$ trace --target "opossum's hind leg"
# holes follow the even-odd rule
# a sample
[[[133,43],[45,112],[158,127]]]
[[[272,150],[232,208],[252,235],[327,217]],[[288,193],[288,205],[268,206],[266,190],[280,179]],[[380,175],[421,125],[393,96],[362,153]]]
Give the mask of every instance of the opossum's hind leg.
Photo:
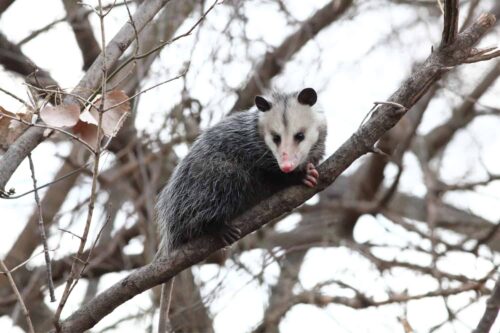
[[[233,225],[225,224],[221,229],[219,234],[221,238],[225,245],[225,246],[229,246],[241,238],[241,230],[237,227]]]
[[[302,181],[305,185],[312,188],[316,186],[318,182],[319,177],[319,173],[313,163],[308,163],[306,167],[306,173]]]

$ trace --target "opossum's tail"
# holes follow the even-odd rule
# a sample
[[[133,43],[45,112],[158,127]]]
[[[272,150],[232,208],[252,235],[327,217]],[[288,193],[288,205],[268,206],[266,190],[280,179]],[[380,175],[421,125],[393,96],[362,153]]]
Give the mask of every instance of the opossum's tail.
[[[171,325],[169,318],[169,314],[171,302],[173,288],[175,277],[172,277],[171,279],[163,283],[161,289],[159,311],[158,333],[165,333],[172,332]],[[168,235],[162,235],[160,242],[159,247],[154,259],[155,261],[162,257],[167,256],[170,251],[170,243],[168,240]]]
[[[172,331],[169,316],[172,294],[175,276],[171,278],[171,279],[163,283],[161,289],[159,311],[158,333],[167,333]],[[172,244],[167,225],[165,220],[162,220],[158,213],[161,207],[157,204],[155,217],[158,227],[160,236],[158,250],[153,260],[155,261],[162,257],[167,256],[171,252]]]
[[[174,282],[175,277],[172,277],[169,281],[165,282],[162,286],[159,310],[159,318],[158,333],[164,333],[171,332],[171,324],[169,318],[169,314],[171,302],[173,288]]]

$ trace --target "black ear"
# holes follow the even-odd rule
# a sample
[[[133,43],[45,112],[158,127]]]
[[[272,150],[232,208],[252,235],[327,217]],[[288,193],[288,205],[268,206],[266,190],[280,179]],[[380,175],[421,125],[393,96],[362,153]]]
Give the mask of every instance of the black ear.
[[[255,99],[255,104],[260,111],[265,112],[271,109],[271,103],[267,101],[264,97],[260,96],[256,96]]]
[[[305,88],[299,93],[298,97],[298,101],[300,104],[312,106],[316,103],[317,99],[317,95],[316,91],[312,88]]]

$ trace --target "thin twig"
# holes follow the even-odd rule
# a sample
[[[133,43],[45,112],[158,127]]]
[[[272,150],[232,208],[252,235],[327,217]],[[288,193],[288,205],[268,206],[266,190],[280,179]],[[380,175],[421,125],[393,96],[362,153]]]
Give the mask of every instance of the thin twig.
[[[68,20],[68,16],[67,15],[63,17],[58,19],[57,19],[38,29],[34,30],[27,36],[17,43],[17,46],[21,46],[27,43],[35,38],[41,34],[48,31],[58,24],[64,22]],[[124,1],[124,3],[107,5],[106,8],[111,8],[109,9],[119,6],[126,5],[132,1]],[[83,17],[85,18],[90,14],[94,12],[93,10],[87,10],[84,14],[83,12]]]
[[[40,235],[42,241],[44,253],[46,268],[47,284],[49,289],[49,293],[51,302],[55,302],[56,300],[54,290],[54,285],[52,275],[52,267],[47,240],[44,222],[43,217],[43,212],[38,193],[37,186],[37,182],[35,174],[35,170],[33,160],[30,152],[28,157],[32,180],[33,181],[34,195],[36,203],[38,210],[39,219],[38,220],[38,224]]]
[[[395,102],[385,101],[375,101],[373,106],[366,115],[365,115],[360,124],[359,127],[363,126],[363,125],[369,117],[377,111],[377,108],[381,105],[388,105],[396,107],[400,109],[403,113],[409,110],[404,106],[400,104]]]
[[[189,36],[194,30],[205,18],[215,6],[219,2],[216,0],[190,28],[188,31],[169,40],[165,42],[159,44],[159,45],[144,53],[139,55],[135,55],[131,57],[125,61],[115,70],[108,76],[108,80],[110,80],[125,67],[131,62],[139,60],[148,56],[160,50],[164,47],[171,44],[176,41],[182,38]]]
[[[0,199],[17,199],[27,195],[35,191],[35,190],[39,190],[54,184],[67,178],[72,176],[77,173],[81,172],[81,171],[86,169],[86,167],[90,165],[90,162],[87,162],[86,164],[68,173],[67,174],[53,180],[53,181],[46,183],[43,185],[39,186],[34,189],[15,196],[8,194],[8,193],[4,196],[0,196]]]
[[[28,326],[29,333],[35,333],[35,331],[28,310],[16,285],[11,273],[5,264],[3,260],[0,259],[0,269],[7,275],[8,281],[16,296],[18,300],[21,307],[21,310],[27,322]]]
[[[159,86],[169,83],[178,79],[185,76],[187,73],[187,69],[180,74],[172,78],[163,81],[153,85],[138,92],[132,96],[126,99],[103,110],[102,112],[106,112],[114,108],[118,107],[143,94]]]
[[[41,251],[33,255],[21,263],[10,269],[10,272],[13,273],[20,268],[24,266],[33,259],[37,257],[42,254],[44,254],[44,250],[41,250]],[[52,250],[48,250],[53,252],[58,248]],[[6,273],[0,272],[0,275],[2,275]]]
[[[131,12],[130,13],[130,9],[126,1],[124,1],[125,6],[126,8],[130,23],[131,24],[134,31],[136,44],[135,43],[134,56],[137,55],[140,48],[139,37],[139,33],[136,26]]]
[[[408,109],[408,108],[398,103],[389,101],[376,101],[375,100],[374,105],[378,106],[379,105],[386,105],[393,106],[400,109],[402,112],[406,112]]]
[[[91,101],[93,97],[86,99],[77,94],[69,92],[66,92],[62,90],[53,89],[49,88],[41,88],[30,84],[25,82],[24,84],[28,87],[33,89],[37,91],[40,91],[44,93],[52,93],[57,95],[70,96],[79,101],[83,104],[84,107],[90,106],[94,106],[93,105]]]
[[[64,289],[63,295],[54,316],[54,325],[58,333],[61,329],[59,320],[63,309],[73,289],[78,282],[82,271],[85,268],[86,262],[81,259],[86,243],[92,220],[97,193],[97,189],[100,157],[102,151],[100,144],[102,133],[103,110],[105,102],[105,94],[102,94],[101,101],[98,114],[97,135],[95,144],[96,148],[94,152],[94,164],[92,182],[87,217],[83,233],[80,239],[80,244],[71,266],[71,270]],[[101,91],[106,92],[107,74],[106,60],[107,55],[106,50],[106,43],[104,23],[104,14],[101,0],[99,0],[99,14],[102,48],[102,55],[103,59],[102,66],[102,76]],[[78,270],[77,263],[83,264],[84,265],[83,269]]]
[[[58,230],[69,234],[77,238],[82,239],[82,237],[69,230],[61,228],[58,228]]]
[[[0,87],[0,91],[13,98],[20,102],[28,108],[32,108],[31,107],[26,101],[12,93]]]
[[[0,116],[8,118],[17,121],[23,124],[24,125],[31,127],[35,127],[47,129],[54,131],[56,131],[62,133],[67,136],[68,136],[72,139],[77,141],[86,147],[90,152],[94,152],[94,150],[92,146],[88,143],[83,140],[79,137],[63,129],[57,127],[49,126],[44,124],[38,123],[32,123],[16,117],[15,116],[11,116],[7,114],[0,111]]]

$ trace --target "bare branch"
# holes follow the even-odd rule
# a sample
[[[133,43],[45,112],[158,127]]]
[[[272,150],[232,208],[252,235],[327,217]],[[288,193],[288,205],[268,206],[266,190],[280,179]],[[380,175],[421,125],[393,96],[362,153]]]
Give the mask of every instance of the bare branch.
[[[24,159],[44,138],[42,129],[30,128],[21,135],[15,143],[11,145],[0,161],[0,189],[3,189],[13,173]],[[105,68],[108,71],[115,65],[119,58],[132,42],[135,38],[135,30],[130,24],[126,23],[108,44],[105,51],[107,55],[106,59]],[[72,93],[80,96],[80,98],[87,99],[97,91],[101,82],[104,62],[102,53],[92,65]],[[137,31],[141,31],[153,18],[169,0],[152,0],[142,3],[139,7],[133,17]],[[71,95],[67,95],[64,100],[66,103],[77,102]],[[3,41],[0,34],[0,46]]]
[[[4,13],[8,8],[15,0],[0,0],[0,15]]]
[[[379,301],[375,301],[361,294],[359,294],[353,298],[330,296],[325,295],[319,292],[307,291],[297,295],[296,300],[297,303],[310,304],[314,304],[323,307],[330,303],[337,304],[341,304],[352,308],[359,309],[370,307],[375,307],[395,303],[399,303],[431,297],[446,296],[455,295],[463,292],[480,290],[483,286],[479,283],[467,283],[459,287],[433,291],[416,295],[409,295],[405,294],[391,295],[387,300]]]
[[[55,302],[54,286],[53,282],[52,275],[51,261],[47,242],[47,238],[43,218],[43,213],[37,188],[37,183],[34,166],[31,154],[28,155],[28,156],[31,173],[33,182],[34,194],[37,207],[38,207],[39,221],[38,225],[42,243],[43,245],[45,261],[46,266],[47,282],[49,289],[49,293],[51,301]]]
[[[6,69],[24,76],[27,82],[35,86],[42,88],[52,87],[57,89],[58,85],[55,80],[51,77],[49,73],[44,70],[39,68],[36,64],[21,51],[20,47],[11,42],[2,34],[0,34],[0,62]]]
[[[10,285],[15,294],[18,301],[21,307],[22,312],[25,317],[28,324],[29,329],[29,333],[35,333],[35,331],[28,311],[21,295],[9,270],[5,264],[3,260],[0,259],[0,268],[7,276]]]
[[[442,35],[441,48],[451,45],[455,42],[458,30],[459,10],[459,0],[445,0],[444,11],[444,26]]]
[[[499,313],[500,309],[500,278],[498,278],[495,287],[492,294],[487,302],[485,311],[481,319],[473,333],[489,333]]]
[[[380,137],[397,123],[402,116],[399,107],[385,105],[380,107],[378,112],[321,165],[318,170],[322,176],[317,187],[313,189],[308,189],[301,187],[292,187],[273,196],[244,213],[232,223],[241,230],[242,237],[258,229],[268,222],[293,209],[329,185],[349,166],[357,159],[369,151]],[[63,332],[83,331],[92,327],[116,307],[138,294],[152,287],[168,280],[184,269],[204,259],[211,253],[224,246],[221,240],[215,236],[207,235],[191,242],[174,251],[167,257],[161,257],[150,264],[134,272],[105,291],[71,315],[61,326]],[[444,57],[440,49],[430,55],[423,65],[406,80],[402,85],[391,97],[389,101],[411,108],[425,92],[434,83],[448,70],[450,65],[458,65],[465,59]],[[454,46],[458,48],[464,47],[463,51],[467,53],[494,24],[495,18],[491,15],[483,15],[468,29],[458,35]]]
[[[78,282],[87,264],[80,266],[83,260],[82,255],[86,244],[92,221],[97,193],[99,166],[102,151],[101,142],[102,136],[101,131],[103,123],[104,108],[106,95],[104,92],[101,97],[101,102],[99,106],[98,113],[97,135],[95,145],[96,149],[93,153],[93,159],[94,163],[93,170],[90,197],[86,221],[78,249],[73,261],[68,279],[67,279],[64,291],[54,316],[54,324],[57,332],[60,330],[59,320],[63,309],[72,291]],[[101,0],[99,0],[99,9],[98,13],[100,21],[100,26],[102,46],[102,64],[101,91],[106,92],[108,69],[107,65],[108,49],[106,46],[106,39],[104,21],[105,14],[104,14]]]
[[[98,57],[101,52],[99,45],[93,33],[92,27],[88,18],[86,9],[79,3],[72,0],[62,0],[67,14],[67,22],[70,24],[83,57],[83,70],[87,70],[92,64],[94,60]]]

